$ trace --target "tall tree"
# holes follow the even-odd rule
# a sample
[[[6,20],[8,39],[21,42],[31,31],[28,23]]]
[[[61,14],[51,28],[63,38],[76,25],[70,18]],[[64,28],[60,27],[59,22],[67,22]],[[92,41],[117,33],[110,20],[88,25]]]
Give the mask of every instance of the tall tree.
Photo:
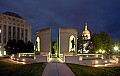
[[[17,49],[18,53],[24,53],[26,50],[26,45],[23,40],[18,40],[17,45]]]
[[[78,50],[82,49],[82,44],[83,40],[82,39],[82,35],[80,35],[79,37],[78,35],[77,44],[77,48]]]
[[[8,41],[5,47],[4,47],[7,53],[7,54],[11,55],[9,54],[16,54],[17,52],[16,40],[8,40]]]
[[[98,34],[94,34],[91,36],[91,40],[93,47],[90,51],[90,52],[94,53],[99,50],[102,49],[103,49],[103,47],[102,43],[101,38],[99,38]]]
[[[111,38],[110,38],[108,33],[106,32],[100,32],[99,37],[101,38],[103,45],[103,51],[104,49],[106,53],[111,53],[109,52],[113,50],[112,49],[111,46],[114,45],[114,40]]]
[[[26,52],[31,53],[35,52],[34,51],[34,44],[32,42],[28,41],[26,45]]]

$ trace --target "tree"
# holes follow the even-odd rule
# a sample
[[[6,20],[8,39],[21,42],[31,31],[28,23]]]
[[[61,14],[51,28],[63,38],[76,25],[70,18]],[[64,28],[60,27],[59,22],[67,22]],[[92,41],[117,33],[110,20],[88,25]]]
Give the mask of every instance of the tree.
[[[34,51],[34,44],[32,42],[28,41],[26,45],[26,52],[31,53],[35,52]]]
[[[82,44],[83,40],[82,39],[82,35],[80,35],[79,37],[78,35],[77,44],[77,48],[78,50],[82,49]]]
[[[91,43],[92,41],[91,46],[92,44],[93,48],[91,48],[90,52],[93,53],[94,53],[99,50],[102,49],[103,49],[101,38],[99,38],[98,34],[93,34],[91,37]]]
[[[20,53],[24,53],[25,52],[27,47],[26,46],[26,45],[23,40],[18,40],[17,45],[17,52]]]
[[[9,55],[12,54],[16,54],[17,52],[16,40],[8,40],[7,45],[4,47],[8,55],[9,53]]]
[[[18,40],[16,43],[16,40],[9,40],[7,43],[6,47],[5,45],[5,49],[7,52],[7,54],[11,55],[10,54],[23,53],[33,53],[34,51],[34,44],[33,43],[29,41],[25,44],[23,40]]]
[[[99,37],[101,38],[103,46],[103,51],[104,49],[106,53],[110,53],[110,52],[112,49],[112,47],[110,46],[114,45],[114,40],[111,38],[110,38],[108,33],[106,32],[100,32]]]

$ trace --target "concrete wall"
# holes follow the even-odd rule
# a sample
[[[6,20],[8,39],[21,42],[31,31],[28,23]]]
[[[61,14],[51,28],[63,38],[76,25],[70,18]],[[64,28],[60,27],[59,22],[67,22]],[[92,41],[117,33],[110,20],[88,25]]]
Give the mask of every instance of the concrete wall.
[[[65,61],[66,63],[70,63],[79,64],[79,56],[65,56]]]
[[[35,55],[34,58],[37,62],[47,62],[47,56],[45,56]]]
[[[50,52],[50,45],[51,33],[51,29],[49,28],[45,28],[47,29],[43,29],[36,32],[36,38],[39,37],[40,39],[40,52]]]
[[[70,41],[70,36],[72,36],[72,34],[75,38],[75,50],[77,53],[77,35],[78,31],[76,29],[70,28],[61,28],[59,29],[60,41],[60,48],[59,46],[60,50],[59,48],[60,52],[60,53],[69,52],[69,41],[70,43],[69,39]]]

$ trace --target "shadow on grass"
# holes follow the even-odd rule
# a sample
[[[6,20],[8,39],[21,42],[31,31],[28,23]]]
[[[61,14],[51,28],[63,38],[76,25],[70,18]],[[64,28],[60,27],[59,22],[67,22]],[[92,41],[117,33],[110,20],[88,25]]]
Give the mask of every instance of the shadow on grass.
[[[67,64],[69,68],[70,67],[72,71],[77,75],[75,76],[120,76],[120,66],[118,67],[94,67],[84,66],[76,64]]]
[[[46,65],[46,63],[42,63],[30,64],[22,65],[24,64],[17,64],[9,63],[2,61],[0,61],[0,76],[41,76],[44,69]]]

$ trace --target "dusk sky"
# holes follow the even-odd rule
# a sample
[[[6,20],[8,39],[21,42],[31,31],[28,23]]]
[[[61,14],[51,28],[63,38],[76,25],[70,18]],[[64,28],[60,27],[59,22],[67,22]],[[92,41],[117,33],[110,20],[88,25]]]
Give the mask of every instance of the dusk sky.
[[[25,19],[27,19],[28,24],[32,26],[32,41],[36,40],[35,39],[35,31],[46,28],[50,27],[52,30],[52,34],[53,40],[55,40],[58,33],[59,26],[60,27],[67,27],[74,28],[78,30],[78,34],[79,36],[81,32],[82,34],[83,28],[84,30],[85,23],[89,23],[88,24],[89,31],[93,34],[94,33],[98,33],[102,31],[108,32],[110,36],[116,40],[120,37],[120,0],[0,0],[0,13],[3,13],[8,11],[16,13],[23,17]]]

